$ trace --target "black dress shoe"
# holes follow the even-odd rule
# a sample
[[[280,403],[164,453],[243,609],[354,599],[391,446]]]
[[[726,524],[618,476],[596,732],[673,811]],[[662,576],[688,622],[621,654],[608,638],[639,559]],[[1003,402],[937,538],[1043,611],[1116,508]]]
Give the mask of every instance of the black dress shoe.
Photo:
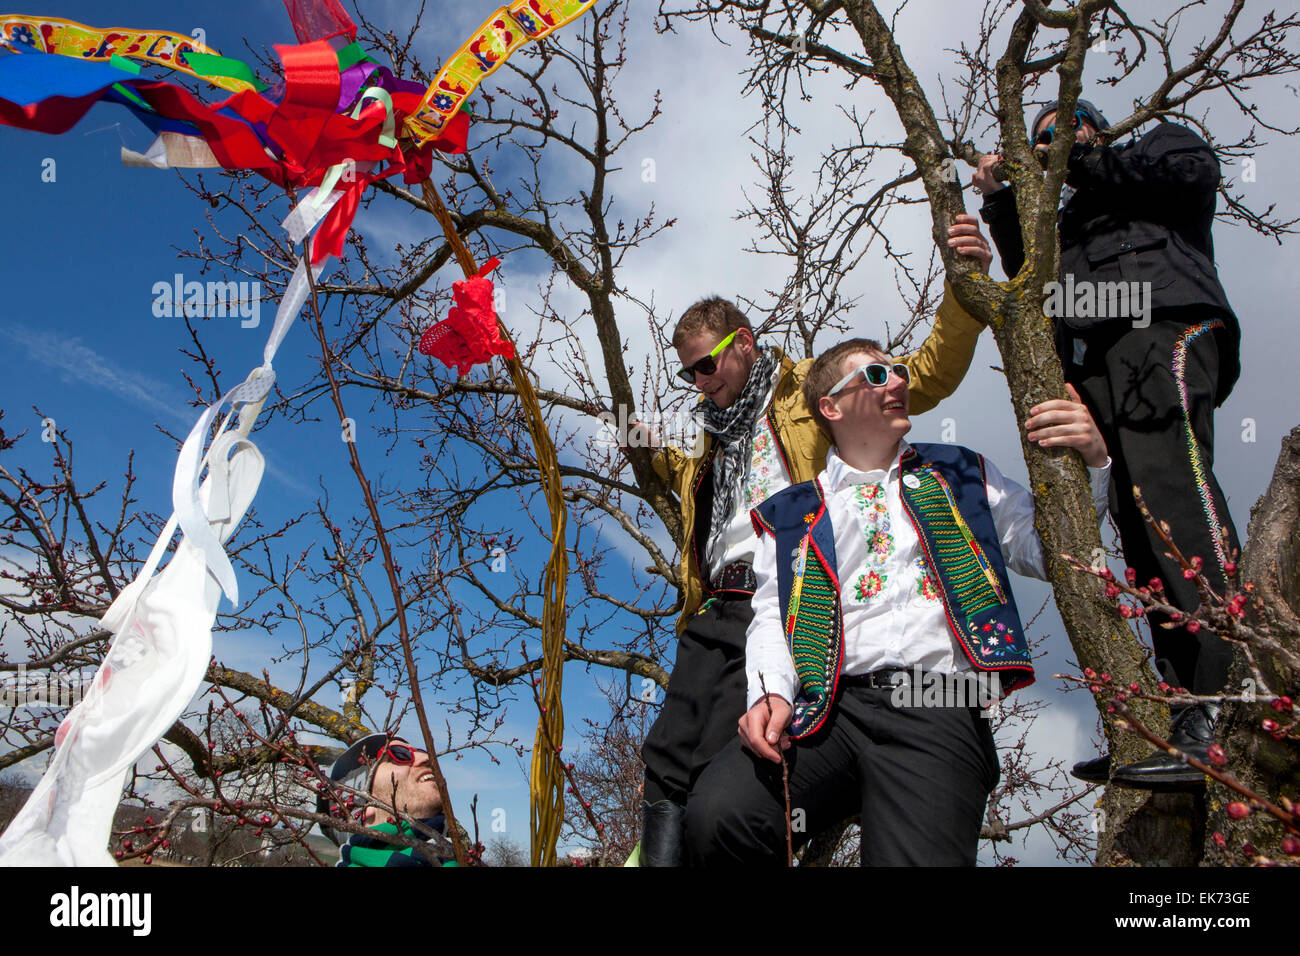
[[[1115,784],[1129,788],[1156,791],[1195,791],[1204,787],[1205,775],[1176,756],[1160,751],[1143,760],[1117,769],[1111,779]],[[1204,763],[1208,763],[1208,749],[1213,741],[1214,724],[1220,708],[1210,704],[1198,704],[1179,710],[1171,725],[1169,744]]]
[[[643,825],[640,846],[639,867],[684,867],[684,829],[685,807],[670,800],[660,800],[652,804],[642,801]]]
[[[1110,778],[1110,758],[1108,753],[1095,758],[1075,764],[1071,770],[1071,775],[1078,779],[1090,783],[1107,783]]]

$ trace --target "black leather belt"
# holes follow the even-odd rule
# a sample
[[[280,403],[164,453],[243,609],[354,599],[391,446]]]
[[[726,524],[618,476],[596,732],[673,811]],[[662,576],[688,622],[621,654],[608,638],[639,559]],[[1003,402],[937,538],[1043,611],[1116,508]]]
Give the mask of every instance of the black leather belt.
[[[902,669],[882,669],[865,674],[853,675],[845,675],[841,677],[840,683],[845,686],[885,689],[892,689],[897,686],[899,682],[895,680],[896,675],[902,675],[904,679],[911,680],[912,672]]]
[[[736,562],[725,566],[722,570],[713,580],[710,585],[710,590],[714,592],[740,592],[751,594],[756,590],[756,579],[752,565],[748,562]]]

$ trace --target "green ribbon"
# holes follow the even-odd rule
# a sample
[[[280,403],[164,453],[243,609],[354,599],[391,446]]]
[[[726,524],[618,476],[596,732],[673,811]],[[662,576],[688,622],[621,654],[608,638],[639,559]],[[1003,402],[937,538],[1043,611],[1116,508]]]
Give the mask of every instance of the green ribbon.
[[[154,112],[152,107],[130,88],[121,83],[113,84],[112,89],[146,111]],[[109,60],[110,65],[118,69],[137,75],[141,75],[141,64],[113,53]]]
[[[355,41],[338,51],[338,63],[341,73],[362,60],[378,64],[380,62],[363,50],[359,43]]]
[[[260,93],[268,87],[259,80],[248,65],[240,60],[215,54],[209,54],[186,51],[185,56],[197,75],[204,77],[213,76],[226,77],[241,80],[250,84]]]

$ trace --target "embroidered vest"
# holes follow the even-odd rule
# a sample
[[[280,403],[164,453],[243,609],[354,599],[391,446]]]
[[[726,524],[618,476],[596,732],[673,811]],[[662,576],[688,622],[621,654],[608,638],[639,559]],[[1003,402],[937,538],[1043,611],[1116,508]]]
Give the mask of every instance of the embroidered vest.
[[[923,560],[938,584],[950,631],[975,669],[1000,672],[1007,693],[1034,680],[1028,648],[1014,601],[986,493],[982,457],[961,446],[923,443],[910,446],[900,463],[900,498],[920,541]],[[835,695],[844,652],[843,630],[833,528],[819,481],[788,487],[750,512],[757,534],[774,536],[777,549],[778,589],[786,635],[800,682],[790,732],[792,738],[808,737],[823,725]]]

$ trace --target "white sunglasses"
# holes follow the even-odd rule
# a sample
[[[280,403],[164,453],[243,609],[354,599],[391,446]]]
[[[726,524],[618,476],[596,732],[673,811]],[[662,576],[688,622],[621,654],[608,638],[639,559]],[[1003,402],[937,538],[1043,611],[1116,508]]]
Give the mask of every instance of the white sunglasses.
[[[905,383],[910,383],[910,370],[905,364],[888,365],[877,363],[863,365],[854,369],[831,388],[827,395],[835,395],[849,385],[857,375],[862,374],[869,385],[873,387],[882,387],[888,382],[888,378],[891,371]]]

